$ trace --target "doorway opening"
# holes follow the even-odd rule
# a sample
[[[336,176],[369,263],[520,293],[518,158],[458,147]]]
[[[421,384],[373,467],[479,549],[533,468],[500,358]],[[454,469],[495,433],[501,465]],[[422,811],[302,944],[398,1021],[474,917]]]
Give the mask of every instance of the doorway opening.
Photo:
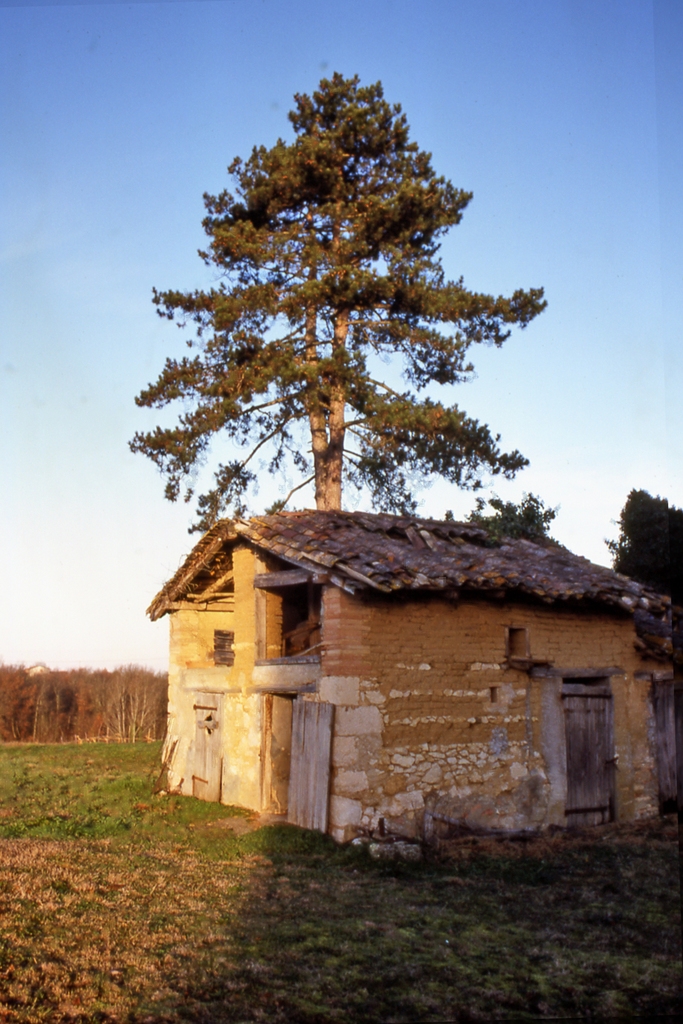
[[[267,694],[264,699],[263,760],[262,801],[263,810],[267,813],[286,815],[288,810],[288,797],[291,763],[292,724],[294,696]]]

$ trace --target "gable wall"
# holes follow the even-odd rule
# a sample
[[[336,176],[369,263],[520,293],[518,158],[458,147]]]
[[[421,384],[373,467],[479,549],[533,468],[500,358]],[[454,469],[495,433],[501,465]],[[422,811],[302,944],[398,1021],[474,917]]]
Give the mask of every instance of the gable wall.
[[[229,688],[232,669],[227,667],[215,667],[213,659],[213,629],[234,630],[234,611],[226,608],[214,611],[185,608],[173,612],[169,617],[169,705],[168,709],[167,748],[177,740],[177,745],[169,778],[169,785],[188,796],[192,794],[193,755],[195,735],[194,693],[198,691],[216,692]]]
[[[183,608],[171,614],[170,637],[168,750],[173,741],[178,740],[168,783],[186,795],[191,795],[196,731],[194,705],[197,692],[221,694],[223,710],[222,741],[221,802],[261,810],[263,805],[262,785],[264,692],[272,682],[275,687],[315,680],[319,675],[319,666],[256,666],[257,615],[263,614],[273,635],[278,635],[279,603],[275,595],[254,591],[254,574],[267,568],[260,557],[246,544],[238,544],[233,548],[234,602],[232,609]],[[228,629],[235,633],[233,667],[215,666],[213,659],[213,629]],[[279,655],[279,644],[266,640],[266,653],[270,658]]]
[[[235,596],[233,606],[184,608],[174,611],[170,617],[169,715],[168,733],[170,742],[178,741],[169,780],[169,786],[191,796],[196,726],[193,706],[197,692],[220,693],[223,697],[222,744],[223,748],[221,798],[224,803],[237,803],[258,808],[260,799],[260,699],[250,692],[254,665],[255,624],[253,580],[256,558],[249,547],[237,545],[233,553]],[[225,629],[235,632],[235,660],[233,667],[215,666],[213,658],[213,629]]]

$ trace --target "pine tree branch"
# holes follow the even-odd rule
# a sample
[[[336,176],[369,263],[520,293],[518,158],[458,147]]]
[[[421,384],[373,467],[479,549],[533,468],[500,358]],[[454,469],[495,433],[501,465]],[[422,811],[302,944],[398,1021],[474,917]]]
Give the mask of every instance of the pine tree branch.
[[[279,422],[277,426],[259,441],[247,457],[241,462],[241,466],[244,468],[257,452],[274,437],[281,433],[284,427],[290,422],[303,418],[306,414],[303,412],[296,415],[290,416]]]
[[[290,491],[282,502],[282,504],[278,503],[278,504],[282,510],[286,505],[293,494],[315,480],[315,473],[308,477],[308,478],[291,489]]]
[[[255,412],[286,402],[288,402],[298,397],[304,393],[302,392],[296,392],[290,395],[285,395],[279,398],[254,406],[241,410],[241,415],[246,416]]]
[[[376,380],[372,378],[367,378],[369,383],[381,388],[396,398],[405,402],[406,396],[400,394],[382,382]]]

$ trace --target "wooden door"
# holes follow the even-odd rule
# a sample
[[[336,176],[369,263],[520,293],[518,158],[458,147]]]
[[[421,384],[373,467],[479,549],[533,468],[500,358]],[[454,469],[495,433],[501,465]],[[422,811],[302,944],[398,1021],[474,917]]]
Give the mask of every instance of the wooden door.
[[[674,727],[676,762],[677,802],[679,830],[683,821],[683,681],[676,679],[673,688],[674,722]]]
[[[564,682],[562,694],[565,718],[567,774],[567,800],[565,813],[568,827],[575,827],[605,823],[614,818],[614,777],[615,765],[613,739],[613,716],[612,699],[609,685]]]
[[[677,807],[676,754],[676,744],[674,718],[674,690],[673,681],[665,682],[652,682],[652,699],[655,723],[655,736],[658,776],[660,813],[674,813]]]
[[[334,705],[328,703],[303,701],[302,697],[296,697],[293,707],[290,774],[288,808],[288,821],[301,826],[325,832],[327,828],[329,797],[331,753],[334,712]]]
[[[221,793],[222,763],[222,695],[197,691],[194,704],[195,724],[194,755],[192,781],[192,792],[195,797],[208,801],[220,801]]]

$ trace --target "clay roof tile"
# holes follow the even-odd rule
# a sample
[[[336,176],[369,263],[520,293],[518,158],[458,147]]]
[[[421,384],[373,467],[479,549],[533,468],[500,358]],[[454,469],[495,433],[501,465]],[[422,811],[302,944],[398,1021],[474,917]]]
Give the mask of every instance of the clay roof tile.
[[[338,580],[347,579],[351,586],[385,590],[439,590],[449,587],[477,590],[510,589],[549,601],[590,600],[629,612],[640,606],[660,615],[670,603],[669,599],[605,567],[596,565],[552,542],[536,543],[527,540],[506,538],[496,545],[482,528],[473,524],[359,512],[328,512],[309,510],[219,522],[202,538],[171,580],[165,585],[149,607],[151,617],[156,619],[187,593],[193,580],[221,549],[232,544],[239,537],[264,550],[270,551],[290,564],[311,569],[319,565],[334,571]]]

